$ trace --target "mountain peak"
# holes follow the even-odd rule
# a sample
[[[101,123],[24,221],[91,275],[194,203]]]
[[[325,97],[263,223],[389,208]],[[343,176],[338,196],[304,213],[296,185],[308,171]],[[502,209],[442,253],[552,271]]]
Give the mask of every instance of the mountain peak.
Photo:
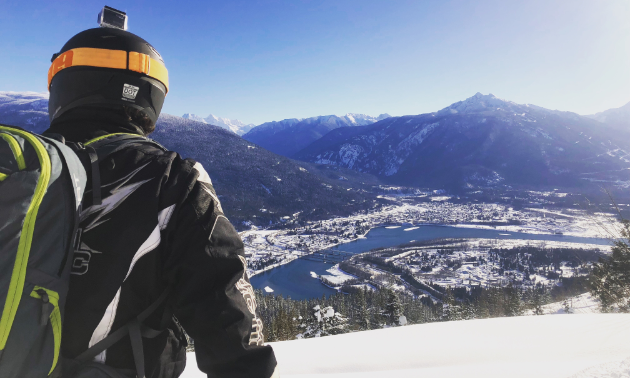
[[[605,111],[590,115],[586,115],[586,117],[594,119],[598,121],[609,125],[616,129],[626,131],[630,129],[630,102],[618,108],[609,109]]]
[[[507,110],[511,110],[519,105],[513,102],[498,98],[492,94],[484,95],[478,91],[476,94],[462,101],[457,102],[439,111],[438,114],[453,114],[460,113],[467,114],[500,109]]]
[[[253,128],[256,125],[250,124],[245,124],[237,119],[231,120],[233,119],[223,118],[219,117],[212,114],[204,118],[200,116],[191,113],[187,113],[182,116],[183,118],[214,125],[219,126],[223,128],[231,131],[239,135],[243,135]]]

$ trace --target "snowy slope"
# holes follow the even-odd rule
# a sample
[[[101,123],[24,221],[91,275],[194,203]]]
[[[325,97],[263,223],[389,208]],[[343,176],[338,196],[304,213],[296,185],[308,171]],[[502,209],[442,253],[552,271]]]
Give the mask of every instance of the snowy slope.
[[[503,378],[534,377],[541,378],[630,377],[630,314],[576,314],[566,315],[529,316],[435,323],[362,332],[319,338],[271,343],[276,353],[282,378],[382,378],[430,377]],[[188,366],[182,378],[200,378],[206,376],[197,370],[193,354],[189,354]]]
[[[600,306],[600,302],[589,293],[583,293],[566,301],[570,308],[570,312],[574,314],[588,314],[599,313]],[[564,302],[555,302],[543,306],[543,314],[565,314]]]
[[[218,117],[212,114],[204,118],[194,114],[186,113],[181,117],[186,119],[218,126],[231,131],[239,135],[242,135],[250,131],[256,125],[252,124],[246,124],[237,119],[232,120],[232,119]]]

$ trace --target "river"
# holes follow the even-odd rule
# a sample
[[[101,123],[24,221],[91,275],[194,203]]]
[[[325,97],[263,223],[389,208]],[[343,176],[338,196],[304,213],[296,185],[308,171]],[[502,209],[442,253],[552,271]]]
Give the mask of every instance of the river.
[[[491,229],[439,226],[430,225],[413,227],[409,225],[396,228],[381,227],[372,229],[365,237],[333,248],[356,253],[365,252],[375,248],[394,246],[412,241],[417,241],[441,238],[471,238],[539,240],[609,245],[609,239],[579,237],[562,235],[534,234],[500,231]],[[255,276],[251,278],[252,285],[258,289],[271,288],[274,294],[278,294],[295,299],[315,298],[336,293],[336,290],[326,287],[316,278],[312,277],[311,271],[319,275],[330,274],[325,271],[334,264],[300,259],[291,262]],[[404,231],[411,228],[415,229]]]

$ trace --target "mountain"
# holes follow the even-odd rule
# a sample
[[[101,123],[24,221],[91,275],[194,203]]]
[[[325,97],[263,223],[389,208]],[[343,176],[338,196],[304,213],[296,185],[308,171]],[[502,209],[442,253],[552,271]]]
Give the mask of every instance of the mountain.
[[[374,174],[392,184],[413,186],[454,188],[501,185],[582,187],[589,182],[630,185],[630,159],[628,155],[630,144],[599,122],[573,113],[545,109],[534,105],[523,105],[479,93],[436,112],[412,116],[392,117],[361,128],[335,130],[294,155],[295,158],[316,163],[336,165]]]
[[[35,132],[40,133],[47,129],[50,123],[48,113],[48,94],[32,92],[0,92],[0,123],[19,126]]]
[[[630,134],[630,102],[625,105],[621,107],[611,109],[591,115],[587,115],[586,117],[594,119],[605,124],[609,126],[613,129],[619,131]]]
[[[328,115],[301,119],[286,119],[281,121],[267,122],[256,127],[243,136],[243,138],[273,152],[284,156],[291,157],[297,152],[304,148],[332,130],[342,127],[359,126],[368,125],[390,117],[388,114],[382,114],[378,117],[374,117],[362,114],[349,113],[343,116]]]
[[[263,226],[289,219],[323,219],[334,214],[349,213],[372,207],[372,197],[363,191],[360,183],[343,182],[326,171],[321,171],[308,164],[302,165],[298,162],[276,154],[254,145],[231,132],[219,127],[165,114],[162,114],[157,124],[156,131],[150,136],[166,147],[179,153],[183,156],[192,158],[202,163],[208,172],[219,195],[228,216],[232,221],[249,222],[257,226]]]
[[[218,117],[214,115],[210,114],[208,117],[204,118],[194,114],[187,113],[182,116],[182,118],[188,119],[199,122],[213,125],[218,126],[231,131],[238,135],[242,135],[250,131],[250,130],[256,126],[253,124],[245,124],[237,119],[232,120],[232,119]]]
[[[246,141],[232,132],[220,127],[162,113],[157,123],[156,130],[151,137],[168,148],[178,152],[183,156],[193,158],[202,163],[210,175],[227,215],[237,228],[244,229],[251,225],[260,226],[294,221],[322,219],[337,215],[348,215],[354,212],[371,208],[374,203],[373,195],[368,193],[371,185],[378,184],[377,180],[367,174],[358,176],[353,172],[346,173],[341,166],[334,170],[314,164],[298,162],[265,150]],[[35,93],[0,92],[0,123],[18,126],[31,131],[42,132],[48,128],[47,96]]]

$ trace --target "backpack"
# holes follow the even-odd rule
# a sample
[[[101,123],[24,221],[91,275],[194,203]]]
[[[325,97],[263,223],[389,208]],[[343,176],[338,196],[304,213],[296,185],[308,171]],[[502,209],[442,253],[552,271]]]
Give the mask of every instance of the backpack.
[[[82,200],[87,180],[87,173],[91,172],[92,204],[101,204],[99,161],[131,144],[156,143],[142,136],[131,134],[110,134],[84,143],[65,143],[63,136],[56,134],[37,135],[17,127],[0,125],[0,377],[60,377],[62,373],[60,351],[65,302],[70,278]],[[114,332],[74,360],[64,360],[63,375],[73,377],[95,377],[144,376],[142,337],[154,337],[162,333],[143,326],[142,321],[162,303],[168,295],[168,289],[160,298],[133,321]],[[108,366],[91,362],[93,357],[128,334],[131,338],[137,372],[118,372]]]

